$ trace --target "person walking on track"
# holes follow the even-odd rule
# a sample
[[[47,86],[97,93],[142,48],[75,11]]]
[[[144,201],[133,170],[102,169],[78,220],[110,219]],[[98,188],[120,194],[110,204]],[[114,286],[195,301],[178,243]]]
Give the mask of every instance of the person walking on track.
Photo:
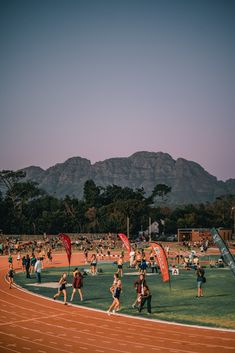
[[[82,273],[77,269],[79,268],[75,268],[75,270],[73,272],[73,280],[72,285],[73,289],[70,301],[72,302],[75,294],[77,289],[78,292],[80,297],[81,302],[82,300],[83,302],[83,295],[82,291],[83,283],[83,278]]]
[[[66,291],[67,277],[66,273],[63,273],[63,274],[60,279],[59,282],[59,288],[58,292],[54,295],[53,299],[55,300],[57,298],[62,294],[64,295],[64,304],[67,305],[67,295]]]

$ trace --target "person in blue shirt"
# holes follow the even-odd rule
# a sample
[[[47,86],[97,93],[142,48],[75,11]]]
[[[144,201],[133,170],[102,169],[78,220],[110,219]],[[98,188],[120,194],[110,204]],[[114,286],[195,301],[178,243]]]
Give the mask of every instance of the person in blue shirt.
[[[203,268],[200,266],[198,266],[196,271],[197,279],[197,298],[202,297],[203,297],[203,289],[202,291],[203,283],[207,282],[206,281],[205,276],[205,272]]]

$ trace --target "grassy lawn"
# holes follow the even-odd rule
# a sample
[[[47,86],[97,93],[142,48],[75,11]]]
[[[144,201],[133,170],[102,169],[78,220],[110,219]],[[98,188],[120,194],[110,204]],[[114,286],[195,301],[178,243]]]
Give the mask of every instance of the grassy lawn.
[[[136,293],[133,284],[139,276],[131,274],[136,270],[129,269],[126,264],[124,268],[125,275],[122,279],[123,287],[123,291],[121,295],[121,312],[133,316],[139,316],[168,321],[206,326],[235,329],[235,278],[229,269],[206,269],[206,275],[207,281],[204,287],[204,298],[196,298],[197,290],[196,278],[194,270],[186,271],[180,269],[180,276],[171,276],[171,289],[170,291],[168,283],[163,283],[159,274],[145,277],[152,293],[152,315],[147,315],[146,307],[139,315],[138,310],[131,307],[136,297]],[[84,300],[81,304],[77,292],[74,298],[73,304],[105,310],[107,310],[112,301],[111,295],[109,289],[113,281],[113,274],[116,270],[117,266],[111,263],[107,264],[103,264],[99,263],[99,268],[103,271],[96,276],[87,275],[84,279]],[[15,277],[16,283],[30,291],[46,296],[51,297],[56,293],[56,289],[50,288],[32,286],[36,281],[34,274],[31,279],[26,279],[24,273],[17,273]],[[42,282],[57,282],[62,272],[68,272],[68,268],[52,268],[43,270],[42,275]],[[72,288],[67,288],[68,300],[70,299]],[[72,276],[70,273],[69,282],[72,282]],[[89,267],[80,266],[81,269]],[[63,300],[62,297],[57,300]]]

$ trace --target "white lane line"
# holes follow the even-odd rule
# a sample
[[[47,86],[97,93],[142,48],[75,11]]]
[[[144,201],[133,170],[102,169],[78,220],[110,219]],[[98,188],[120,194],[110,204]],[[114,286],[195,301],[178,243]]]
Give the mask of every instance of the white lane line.
[[[9,348],[5,346],[0,346],[0,348],[2,348],[4,350],[8,350],[12,352],[19,353],[23,353],[20,351]]]
[[[0,326],[5,326],[13,324],[15,325],[20,323],[24,323],[32,321],[38,321],[39,317],[37,316],[38,317],[28,319],[24,319],[17,321],[8,322],[4,323],[0,323]],[[40,319],[50,319],[56,317],[61,316],[61,314],[56,314],[52,315],[48,316],[48,315],[43,317],[41,316],[40,315]],[[37,330],[36,329],[33,331],[37,332],[41,332],[40,333],[43,331]]]
[[[69,350],[64,350],[60,348],[56,347],[57,348],[48,345],[36,342],[33,342],[33,343],[43,347],[45,347],[51,350],[61,351],[62,352],[67,353],[71,353],[67,351]],[[16,339],[21,341],[26,342],[28,343],[29,341],[18,336],[15,336]],[[8,337],[12,337],[12,335],[5,332],[0,331],[0,334]]]

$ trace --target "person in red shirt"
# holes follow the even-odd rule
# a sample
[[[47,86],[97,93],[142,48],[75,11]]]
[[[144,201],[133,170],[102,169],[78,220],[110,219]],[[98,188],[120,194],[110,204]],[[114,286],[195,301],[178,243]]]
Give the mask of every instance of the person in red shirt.
[[[134,309],[136,305],[138,303],[140,303],[141,299],[141,295],[143,295],[144,285],[146,285],[146,283],[145,276],[142,274],[140,274],[139,279],[135,281],[134,285],[135,289],[136,287],[137,297],[135,301],[132,306]]]
[[[72,285],[73,289],[70,301],[72,302],[75,294],[77,289],[78,292],[80,297],[81,302],[82,300],[83,302],[83,295],[82,291],[83,283],[83,277],[81,273],[78,269],[79,268],[75,268],[75,270],[73,272],[73,280]]]

